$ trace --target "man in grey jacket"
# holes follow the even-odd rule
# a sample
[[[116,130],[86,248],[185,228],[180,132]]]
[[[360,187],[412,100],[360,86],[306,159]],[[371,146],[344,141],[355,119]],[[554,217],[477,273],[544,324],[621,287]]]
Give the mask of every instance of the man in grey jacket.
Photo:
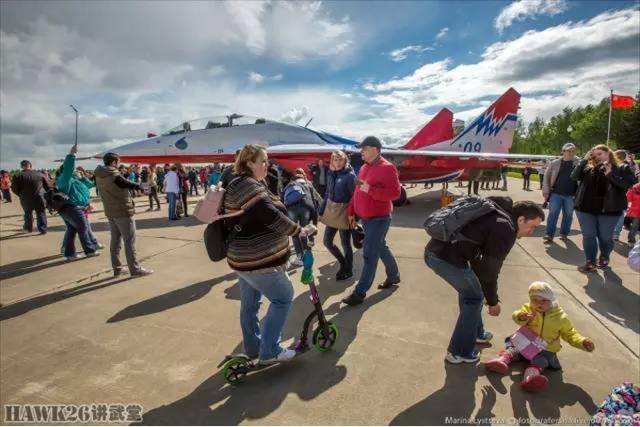
[[[574,204],[574,198],[577,188],[577,183],[571,179],[570,175],[574,168],[580,162],[575,156],[576,148],[573,143],[566,143],[562,148],[562,158],[551,161],[544,175],[542,190],[544,198],[548,201],[549,211],[544,238],[545,243],[552,243],[556,231],[556,227],[561,211],[563,215],[560,231],[560,239],[565,240],[570,233],[573,216]]]
[[[131,276],[140,276],[154,273],[151,269],[141,267],[137,260],[135,244],[136,237],[135,208],[134,202],[131,196],[130,190],[140,190],[140,186],[124,178],[118,170],[119,158],[116,153],[106,153],[103,158],[104,164],[97,167],[95,171],[96,184],[103,202],[105,215],[108,219],[111,233],[111,243],[110,248],[112,267],[116,278],[124,272],[120,259],[121,241],[124,241],[125,251],[128,266]]]

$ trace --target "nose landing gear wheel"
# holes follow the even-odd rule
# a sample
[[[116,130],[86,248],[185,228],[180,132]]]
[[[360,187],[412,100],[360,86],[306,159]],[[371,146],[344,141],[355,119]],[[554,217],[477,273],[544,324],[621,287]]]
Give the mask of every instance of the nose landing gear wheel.
[[[315,348],[320,352],[325,352],[331,349],[336,341],[338,336],[338,330],[336,325],[332,323],[327,324],[329,331],[329,336],[325,336],[323,329],[319,326],[315,329],[313,336],[313,343]]]
[[[235,357],[226,362],[223,369],[223,374],[226,382],[230,384],[235,384],[242,380],[246,375],[250,368],[248,359],[241,357]]]

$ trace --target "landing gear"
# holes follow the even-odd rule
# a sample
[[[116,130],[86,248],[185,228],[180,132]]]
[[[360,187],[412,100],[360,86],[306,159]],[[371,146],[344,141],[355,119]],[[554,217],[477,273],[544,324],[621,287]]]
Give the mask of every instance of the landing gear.
[[[405,187],[401,187],[401,193],[398,199],[394,200],[393,202],[393,206],[398,207],[400,207],[406,204],[407,200],[407,194],[405,189],[403,188]]]

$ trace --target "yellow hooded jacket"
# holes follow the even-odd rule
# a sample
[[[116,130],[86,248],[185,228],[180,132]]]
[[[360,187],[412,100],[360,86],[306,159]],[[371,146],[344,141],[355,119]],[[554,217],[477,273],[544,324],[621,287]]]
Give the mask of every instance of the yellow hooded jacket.
[[[559,307],[553,307],[545,313],[537,313],[528,302],[520,309],[513,312],[512,317],[515,322],[520,326],[524,326],[528,323],[518,320],[518,315],[522,313],[532,313],[536,314],[535,318],[530,321],[527,326],[535,333],[544,339],[548,344],[547,351],[557,353],[561,348],[560,337],[572,346],[584,350],[583,343],[586,338],[579,334],[573,326],[565,312]]]

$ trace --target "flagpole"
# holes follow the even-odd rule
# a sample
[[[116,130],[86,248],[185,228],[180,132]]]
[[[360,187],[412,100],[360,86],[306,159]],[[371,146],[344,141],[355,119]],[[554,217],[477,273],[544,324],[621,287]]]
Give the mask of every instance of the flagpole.
[[[613,91],[611,88],[610,93],[609,104],[610,110],[609,108],[608,127],[606,144],[607,146],[609,145],[610,137],[611,119],[612,113],[612,101]]]

